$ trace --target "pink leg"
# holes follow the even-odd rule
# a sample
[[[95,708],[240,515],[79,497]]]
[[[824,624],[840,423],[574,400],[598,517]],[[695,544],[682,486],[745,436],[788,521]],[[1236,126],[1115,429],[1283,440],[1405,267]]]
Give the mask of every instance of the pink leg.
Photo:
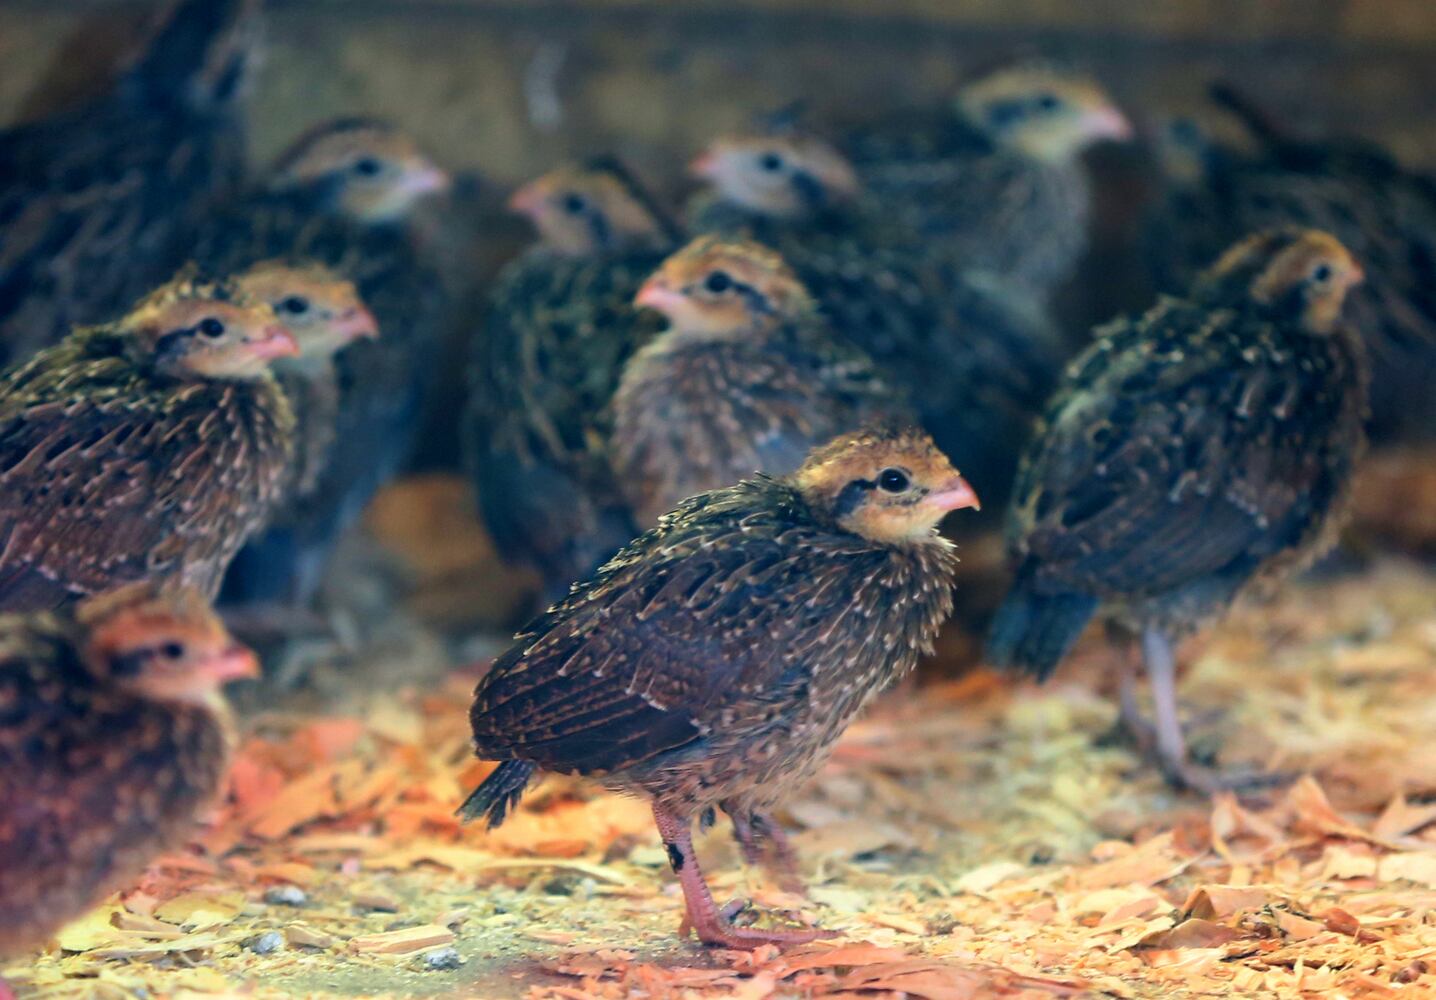
[[[734,834],[747,864],[764,867],[785,891],[800,895],[806,895],[806,888],[800,875],[797,857],[783,828],[767,813],[745,814],[739,810],[729,812],[734,828]]]
[[[717,906],[702,874],[692,843],[689,819],[677,815],[655,801],[653,807],[654,818],[674,871],[678,875],[685,899],[686,913],[684,930],[691,929],[702,943],[735,949],[751,949],[764,944],[801,944],[831,935],[827,932],[812,929],[779,931],[734,927]]]
[[[0,1000],[16,1000],[16,995],[4,980],[0,978]]]

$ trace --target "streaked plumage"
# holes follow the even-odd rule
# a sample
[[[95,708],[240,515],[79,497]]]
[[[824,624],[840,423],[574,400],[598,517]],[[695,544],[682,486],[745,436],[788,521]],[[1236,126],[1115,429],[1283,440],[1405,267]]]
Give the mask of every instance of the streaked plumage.
[[[1143,317],[1115,322],[1073,363],[1022,466],[1011,509],[1010,538],[1016,581],[992,627],[988,654],[994,662],[1045,677],[1059,664],[1089,619],[1097,615],[1141,636],[1158,706],[1158,754],[1173,780],[1208,786],[1210,779],[1187,763],[1177,723],[1170,644],[1224,611],[1236,596],[1253,585],[1278,581],[1329,547],[1347,506],[1353,468],[1363,449],[1366,369],[1360,336],[1339,317],[1346,294],[1361,278],[1360,268],[1335,238],[1317,231],[1286,229],[1252,237],[1227,252],[1183,299],[1164,298]]]
[[[187,272],[145,298],[117,323],[79,330],[3,376],[0,389],[0,610],[39,610],[134,581],[187,585],[212,599],[228,561],[281,495],[291,455],[292,413],[266,365],[273,358],[295,353],[298,347],[267,305],[239,300],[231,286],[199,279]]]
[[[555,171],[523,187],[510,204],[533,219],[542,241],[506,267],[497,280],[485,329],[475,342],[470,371],[470,402],[465,417],[465,449],[484,521],[505,559],[539,570],[549,597],[561,596],[571,582],[589,573],[632,537],[634,529],[608,472],[606,411],[627,358],[662,326],[655,315],[642,313],[632,302],[641,285],[678,242],[673,225],[623,166],[606,159]]]
[[[629,359],[613,401],[612,466],[615,477],[640,527],[652,526],[661,514],[693,494],[731,484],[759,472],[780,476],[794,472],[813,447],[873,421],[906,415],[903,394],[879,378],[869,357],[834,335],[799,281],[779,256],[759,243],[699,238],[667,260],[644,285],[635,301],[668,315],[669,327]]]
[[[448,180],[404,133],[384,123],[365,119],[348,119],[322,124],[295,142],[256,191],[209,218],[191,246],[197,260],[218,273],[236,273],[260,261],[278,257],[318,261],[354,283],[385,336],[353,345],[337,359],[339,394],[334,437],[323,474],[312,492],[304,525],[292,535],[287,552],[271,548],[264,579],[253,578],[252,599],[305,602],[312,594],[333,543],[356,519],[376,490],[402,468],[417,440],[425,397],[437,376],[448,307],[437,264],[413,230],[413,213],[421,200],[445,189]]]
[[[1145,254],[1162,289],[1177,289],[1225,245],[1247,232],[1278,225],[1308,225],[1334,233],[1362,262],[1368,281],[1351,295],[1351,319],[1366,338],[1373,368],[1373,438],[1427,440],[1436,437],[1436,395],[1430,388],[1436,377],[1436,179],[1407,169],[1376,144],[1353,139],[1300,140],[1278,129],[1267,117],[1230,91],[1218,91],[1250,127],[1258,147],[1247,153],[1211,141],[1191,122],[1175,126],[1169,141],[1181,144],[1183,174],[1171,178],[1147,226]]]
[[[504,762],[465,804],[464,815],[501,822],[537,768],[593,776],[615,789],[651,796],[657,823],[685,892],[689,922],[703,942],[734,947],[812,939],[814,932],[733,928],[717,911],[692,851],[690,823],[710,808],[720,807],[743,823],[764,814],[815,773],[846,726],[876,692],[914,666],[951,610],[955,554],[934,528],[947,511],[976,504],[976,496],[921,431],[874,430],[842,437],[815,451],[792,478],[761,477],[688,499],[522,632],[479,684],[471,714],[477,756]]]
[[[203,600],[193,592],[157,599],[142,588],[126,588],[58,614],[0,615],[0,845],[0,898],[0,961],[41,946],[59,927],[138,877],[149,862],[164,851],[178,849],[204,809],[218,793],[231,749],[229,715],[219,691],[226,681],[256,674],[254,657],[233,642]]]
[[[0,132],[0,306],[0,365],[8,366],[63,338],[72,327],[110,320],[141,295],[169,277],[186,258],[179,239],[209,203],[238,185],[244,161],[240,100],[255,41],[258,0],[180,0],[159,23],[147,47],[102,97],[65,114]]]
[[[837,332],[870,355],[888,381],[906,391],[935,441],[984,492],[1000,502],[1005,497],[1036,416],[1055,383],[1063,355],[1058,335],[1030,294],[999,276],[956,265],[892,221],[883,204],[861,190],[845,160],[830,146],[813,137],[782,134],[721,137],[695,163],[695,170],[714,186],[694,203],[693,223],[696,230],[747,235],[777,250],[791,265]]]
[[[1080,154],[1095,141],[1128,138],[1131,128],[1096,81],[1044,65],[1022,64],[978,77],[959,90],[951,109],[892,116],[851,136],[845,147],[870,195],[960,267],[990,270],[1045,297],[1068,278],[1086,246],[1091,196]]]

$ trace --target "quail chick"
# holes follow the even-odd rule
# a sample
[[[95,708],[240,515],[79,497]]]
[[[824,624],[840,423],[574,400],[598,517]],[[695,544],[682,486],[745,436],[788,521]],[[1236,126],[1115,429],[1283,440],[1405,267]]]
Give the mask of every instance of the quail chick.
[[[948,511],[977,505],[976,495],[922,431],[877,428],[844,436],[816,449],[791,478],[761,476],[689,498],[521,633],[477,687],[471,718],[477,756],[503,763],[467,800],[462,814],[500,824],[538,769],[593,776],[613,789],[646,796],[686,900],[687,924],[705,944],[740,948],[813,939],[819,932],[734,927],[721,915],[705,882],[691,842],[691,822],[716,807],[734,817],[739,834],[778,830],[768,812],[816,772],[845,728],[874,694],[911,669],[951,610],[955,554],[935,528]]]
[[[1056,668],[1091,617],[1103,618],[1121,634],[1138,636],[1155,703],[1155,752],[1165,772],[1176,783],[1203,789],[1219,787],[1222,779],[1188,762],[1177,712],[1173,642],[1221,614],[1242,591],[1278,582],[1328,549],[1346,510],[1354,465],[1363,450],[1366,368],[1360,336],[1341,318],[1342,304],[1363,273],[1344,245],[1322,231],[1281,228],[1250,237],[1226,252],[1182,298],[1164,298],[1143,317],[1112,323],[1071,366],[1020,471],[1008,523],[1016,580],[992,626],[987,653],[992,662],[1045,678]],[[1131,711],[1136,697],[1124,681],[1124,716],[1142,732]]]
[[[639,526],[647,527],[689,495],[731,484],[758,472],[781,476],[793,472],[815,446],[876,420],[900,416],[904,408],[898,393],[876,376],[871,360],[834,336],[800,282],[778,255],[759,244],[703,236],[670,257],[639,291],[635,303],[665,314],[670,327],[630,358],[613,399],[612,467]]]
[[[267,304],[245,302],[231,285],[205,280],[188,271],[144,298],[120,321],[77,331],[0,378],[0,610],[41,610],[138,580],[186,585],[213,599],[228,561],[279,500],[290,464],[293,416],[268,367],[272,360],[297,354],[297,344]]]
[[[255,45],[258,0],[183,0],[169,6],[143,52],[101,97],[67,113],[0,132],[0,318],[0,366],[8,366],[63,338],[73,326],[106,321],[167,277],[186,259],[177,241],[210,201],[234,189],[244,164],[240,97]]]
[[[745,233],[777,250],[790,263],[836,331],[871,355],[890,382],[907,390],[937,442],[991,498],[1004,499],[1036,416],[1055,383],[1064,355],[1057,332],[1027,292],[997,275],[954,265],[889,220],[883,205],[857,187],[852,169],[835,149],[815,138],[774,134],[721,138],[695,161],[695,170],[713,186],[695,208],[695,229]]]
[[[448,176],[428,159],[409,136],[387,124],[365,119],[348,119],[322,124],[296,141],[269,172],[259,189],[211,217],[193,241],[195,258],[218,273],[236,273],[270,258],[304,259],[324,264],[354,284],[385,336],[353,344],[336,359],[339,395],[334,434],[323,469],[309,496],[306,536],[295,539],[294,560],[270,565],[254,600],[304,603],[310,599],[334,542],[356,519],[378,488],[401,470],[417,440],[423,405],[439,369],[439,354],[449,307],[436,262],[417,229],[419,206],[448,188]]]
[[[323,561],[327,511],[312,506],[334,447],[341,400],[336,357],[354,342],[378,337],[377,321],[360,299],[354,284],[320,263],[266,261],[234,280],[242,296],[269,304],[298,341],[299,355],[275,362],[274,373],[295,415],[293,458],[281,500],[264,531],[251,539],[230,563],[221,593],[221,603],[245,604],[277,595],[288,601],[298,601],[315,590]]]
[[[993,271],[1046,297],[1069,277],[1086,246],[1091,197],[1080,154],[1099,140],[1129,138],[1132,128],[1104,89],[1092,79],[1043,64],[1023,63],[982,75],[958,90],[951,108],[936,114],[898,115],[851,137],[847,148],[868,191],[902,221],[963,267]]]
[[[1367,340],[1373,375],[1373,440],[1428,441],[1436,437],[1436,395],[1429,390],[1436,373],[1436,179],[1403,168],[1389,153],[1372,143],[1354,139],[1311,140],[1292,136],[1231,88],[1218,87],[1215,95],[1247,125],[1258,148],[1248,153],[1214,142],[1190,121],[1174,124],[1163,145],[1180,151],[1180,172],[1169,172],[1166,187],[1148,222],[1145,257],[1152,263],[1158,285],[1165,290],[1180,288],[1206,261],[1244,233],[1277,225],[1311,226],[1331,232],[1361,259],[1368,280],[1351,295],[1350,316]]]
[[[188,591],[160,598],[140,585],[92,598],[67,611],[0,615],[0,844],[0,894],[7,904],[0,912],[0,959],[40,947],[58,928],[136,878],[155,856],[181,846],[201,810],[218,794],[231,750],[231,719],[220,689],[231,680],[257,675],[257,662],[249,651],[235,644],[199,595]]]
[[[610,436],[604,417],[626,359],[662,325],[655,314],[642,312],[632,301],[644,281],[678,244],[677,229],[636,180],[620,163],[605,158],[553,171],[516,191],[509,204],[532,220],[541,241],[505,268],[497,281],[485,330],[476,341],[471,369],[469,407],[465,417],[465,449],[484,521],[504,559],[539,571],[547,598],[560,598],[572,580],[587,575],[631,538],[635,531],[609,474],[603,443]]]

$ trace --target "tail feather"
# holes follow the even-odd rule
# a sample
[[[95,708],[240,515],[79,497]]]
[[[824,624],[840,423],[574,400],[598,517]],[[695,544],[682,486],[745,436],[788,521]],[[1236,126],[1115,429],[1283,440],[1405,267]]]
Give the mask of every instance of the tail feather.
[[[503,822],[509,811],[517,805],[537,768],[532,762],[512,760],[504,762],[477,787],[456,813],[465,823],[474,821],[482,816],[486,818],[488,829],[496,828]]]
[[[1271,112],[1238,87],[1226,81],[1216,81],[1209,86],[1209,93],[1213,101],[1236,116],[1254,137],[1268,144],[1277,145],[1287,141],[1289,137]]]
[[[190,100],[221,101],[228,99],[240,85],[254,53],[259,17],[259,0],[174,0],[130,71],[129,80],[149,99],[164,99],[185,94]]]
[[[993,620],[987,642],[987,660],[994,665],[1023,672],[1045,681],[1065,657],[1097,609],[1098,599],[1089,595],[1073,594],[1042,595],[1025,588],[1019,583],[1008,596]]]

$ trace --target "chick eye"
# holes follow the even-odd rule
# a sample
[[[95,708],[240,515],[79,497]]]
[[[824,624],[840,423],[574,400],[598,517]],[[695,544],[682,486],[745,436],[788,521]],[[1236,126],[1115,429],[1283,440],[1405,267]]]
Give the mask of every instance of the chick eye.
[[[783,158],[777,153],[769,151],[762,154],[759,158],[759,167],[765,171],[772,172],[776,172],[782,169],[784,164]]]
[[[1042,111],[1051,111],[1055,110],[1059,107],[1060,103],[1059,99],[1054,95],[1050,93],[1042,93],[1037,96],[1034,102],[1036,107]]]
[[[310,305],[307,299],[301,296],[293,295],[285,298],[279,304],[279,311],[295,315],[302,315],[308,311]]]
[[[718,270],[709,274],[704,283],[705,288],[709,293],[720,294],[732,289],[733,281],[726,271]]]
[[[353,172],[359,176],[370,177],[378,175],[382,169],[382,165],[380,161],[373,157],[364,157],[355,161],[352,166]]]
[[[1311,273],[1311,280],[1317,283],[1326,283],[1332,276],[1332,269],[1330,265],[1326,263],[1321,263],[1314,268]]]
[[[160,652],[163,657],[168,660],[177,660],[183,657],[185,650],[183,645],[177,642],[169,642],[162,645]]]
[[[562,205],[565,212],[572,215],[577,215],[582,213],[587,209],[588,205],[587,201],[583,196],[573,193],[569,193],[564,196],[562,200]]]
[[[900,493],[906,490],[910,484],[908,476],[899,469],[889,468],[884,470],[879,474],[878,481],[879,487],[886,492],[893,493]]]
[[[226,330],[225,325],[219,320],[213,317],[207,317],[197,324],[196,329],[200,334],[210,338],[217,338],[223,335]]]

